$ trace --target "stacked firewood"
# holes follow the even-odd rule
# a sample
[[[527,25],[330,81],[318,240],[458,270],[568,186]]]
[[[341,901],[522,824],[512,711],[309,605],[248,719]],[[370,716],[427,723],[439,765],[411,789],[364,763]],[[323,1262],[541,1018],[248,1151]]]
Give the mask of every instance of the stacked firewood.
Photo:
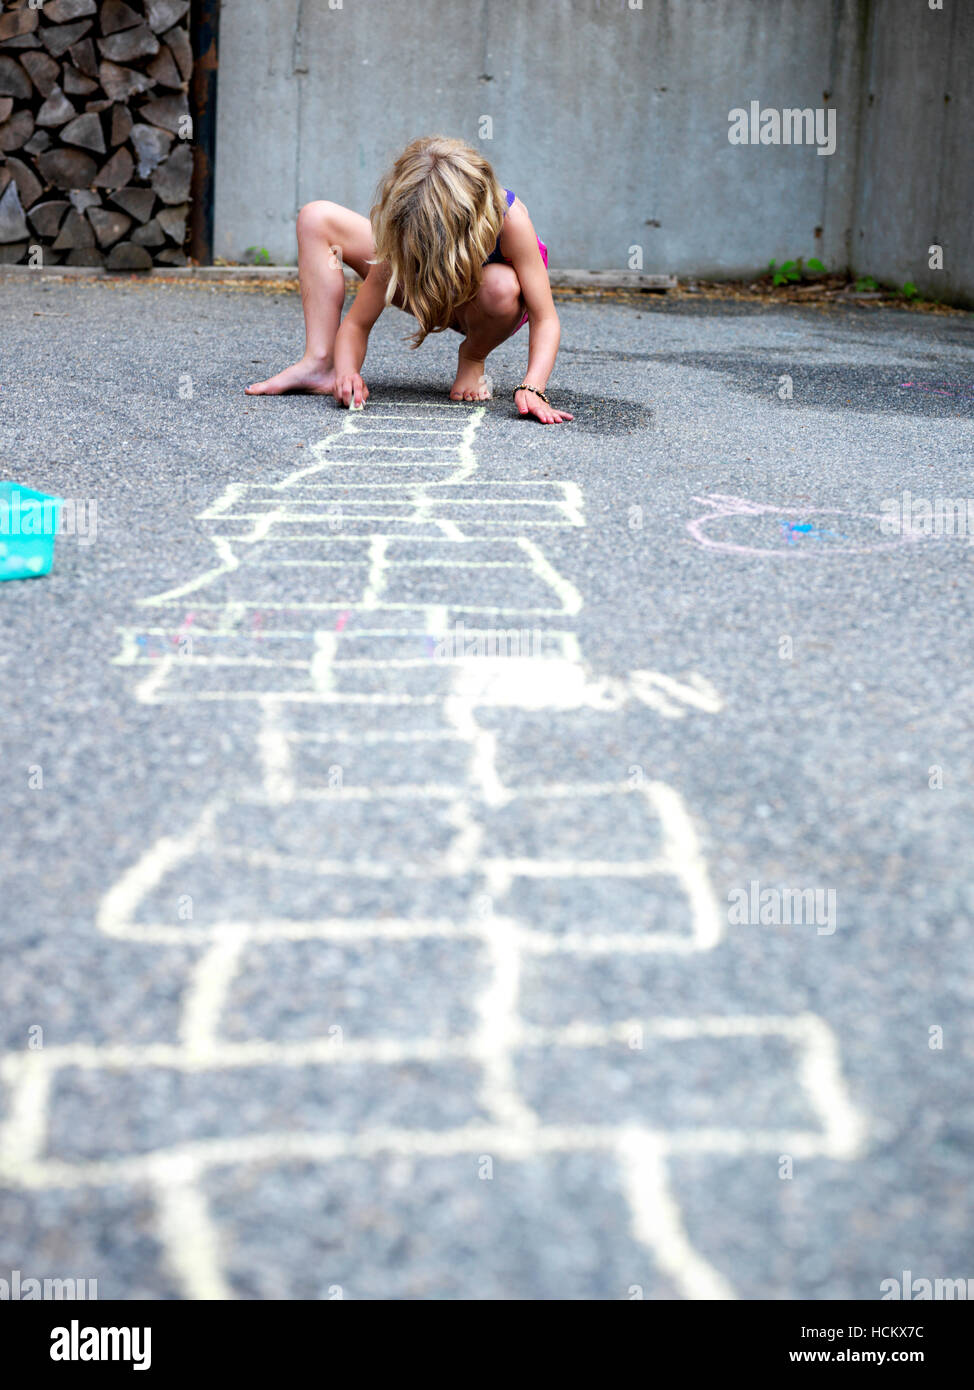
[[[192,69],[187,0],[6,0],[0,13],[0,264],[104,266],[111,270],[148,269],[154,264],[184,265],[193,157],[191,119],[187,93]]]

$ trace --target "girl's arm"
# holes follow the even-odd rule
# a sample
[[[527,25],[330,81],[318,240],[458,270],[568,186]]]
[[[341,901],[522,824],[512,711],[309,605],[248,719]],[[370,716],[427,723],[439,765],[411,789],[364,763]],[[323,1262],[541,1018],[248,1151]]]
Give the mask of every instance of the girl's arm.
[[[554,365],[560,340],[560,323],[553,300],[547,271],[539,251],[537,234],[526,209],[516,198],[506,217],[500,240],[502,253],[511,263],[517,274],[529,317],[529,359],[523,381],[545,392]],[[544,423],[559,423],[572,420],[572,415],[548,405],[532,392],[520,391],[514,396],[520,415],[531,414]]]
[[[376,264],[371,267],[337,333],[333,350],[335,375],[333,394],[336,400],[346,406],[363,404],[370,394],[360,374],[366,355],[369,334],[385,306],[385,292],[389,274],[384,266]]]

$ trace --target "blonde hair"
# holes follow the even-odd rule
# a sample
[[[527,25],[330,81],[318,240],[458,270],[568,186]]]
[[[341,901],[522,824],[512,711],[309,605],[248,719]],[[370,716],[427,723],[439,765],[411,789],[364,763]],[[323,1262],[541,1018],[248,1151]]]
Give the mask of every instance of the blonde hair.
[[[508,204],[489,162],[462,141],[440,135],[415,139],[400,155],[380,183],[370,215],[376,249],[375,261],[388,263],[390,273],[385,302],[391,303],[398,290],[404,307],[418,320],[419,328],[411,341],[418,348],[428,334],[441,332],[449,327],[456,309],[476,296],[482,282],[483,264],[495,248]]]

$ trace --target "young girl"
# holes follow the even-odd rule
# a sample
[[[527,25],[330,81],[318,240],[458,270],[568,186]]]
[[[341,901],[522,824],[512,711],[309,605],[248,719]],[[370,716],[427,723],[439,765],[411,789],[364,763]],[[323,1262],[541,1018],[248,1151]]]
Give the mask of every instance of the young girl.
[[[513,395],[519,412],[547,424],[572,420],[573,416],[550,405],[545,391],[561,337],[547,273],[547,249],[536,234],[525,206],[511,191],[501,189],[488,161],[461,141],[440,136],[415,140],[405,149],[381,183],[370,220],[332,202],[318,201],[303,206],[298,217],[299,269],[307,342],[302,359],[271,379],[248,387],[249,394],[280,394],[297,390],[332,395],[344,406],[362,406],[370,394],[360,373],[366,354],[369,332],[389,302],[413,314],[420,325],[411,343],[417,348],[428,335],[450,328],[463,334],[451,399],[464,402],[489,399],[484,364],[489,353],[529,321],[528,370]],[[364,279],[351,308],[340,324],[345,292],[342,260]]]

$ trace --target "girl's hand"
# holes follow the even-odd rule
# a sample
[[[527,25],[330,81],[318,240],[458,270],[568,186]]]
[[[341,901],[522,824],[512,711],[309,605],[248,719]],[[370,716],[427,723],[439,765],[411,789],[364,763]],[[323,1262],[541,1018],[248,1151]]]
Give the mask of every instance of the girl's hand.
[[[360,374],[356,372],[346,372],[336,376],[333,391],[333,395],[338,403],[347,407],[364,405],[369,396],[369,390]]]
[[[514,398],[518,411],[521,416],[531,415],[542,423],[546,424],[567,422],[573,420],[573,415],[565,411],[559,410],[548,404],[533,391],[523,389],[515,392]]]

